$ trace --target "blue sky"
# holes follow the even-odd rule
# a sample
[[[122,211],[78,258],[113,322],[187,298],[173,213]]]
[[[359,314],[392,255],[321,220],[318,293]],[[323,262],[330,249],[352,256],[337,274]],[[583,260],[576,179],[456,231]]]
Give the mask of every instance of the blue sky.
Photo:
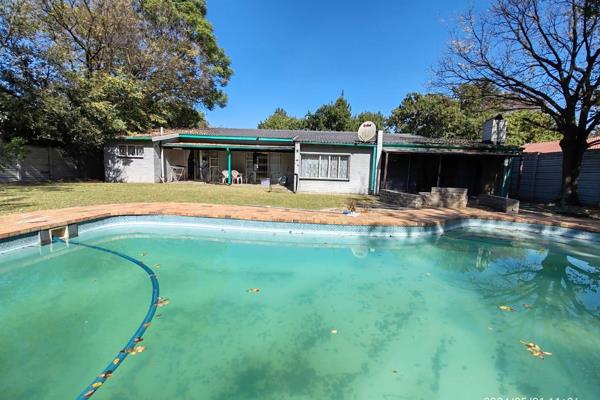
[[[208,0],[208,19],[213,24],[218,41],[232,60],[234,75],[226,89],[229,100],[225,108],[205,112],[211,126],[253,128],[277,107],[282,107],[292,115],[304,116],[307,111],[334,100],[343,90],[352,107],[353,114],[363,111],[381,111],[387,114],[400,103],[405,94],[415,91],[426,91],[433,76],[431,71],[443,53],[449,38],[449,30],[461,13],[473,4],[468,0],[419,0],[415,1],[385,0]]]

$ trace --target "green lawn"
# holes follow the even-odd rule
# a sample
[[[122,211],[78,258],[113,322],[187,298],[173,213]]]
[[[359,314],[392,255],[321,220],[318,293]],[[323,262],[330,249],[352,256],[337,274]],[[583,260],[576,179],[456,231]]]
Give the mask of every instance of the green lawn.
[[[0,185],[0,214],[4,214],[76,206],[117,203],[140,202],[190,202],[222,204],[272,206],[280,207],[311,209],[345,208],[350,198],[363,203],[372,200],[367,196],[311,194],[296,194],[275,185],[270,193],[262,186],[241,186],[209,185],[193,183],[159,184],[91,183],[85,183],[52,183],[29,185]]]

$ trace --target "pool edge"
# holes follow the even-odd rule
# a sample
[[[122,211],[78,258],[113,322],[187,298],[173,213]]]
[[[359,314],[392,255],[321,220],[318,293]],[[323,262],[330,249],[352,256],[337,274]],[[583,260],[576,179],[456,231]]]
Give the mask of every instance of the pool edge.
[[[405,225],[365,225],[288,222],[209,217],[201,216],[187,216],[171,214],[151,214],[147,215],[124,215],[93,218],[77,223],[80,235],[112,227],[132,225],[184,226],[208,229],[227,229],[241,231],[262,231],[323,236],[328,235],[345,236],[406,238],[439,235],[457,229],[466,228],[481,232],[496,232],[500,230],[502,235],[519,237],[525,234],[535,234],[550,238],[561,238],[596,242],[600,242],[600,233],[555,225],[464,216],[451,218],[441,221],[411,226]],[[23,248],[39,246],[39,231],[0,238],[0,255]]]

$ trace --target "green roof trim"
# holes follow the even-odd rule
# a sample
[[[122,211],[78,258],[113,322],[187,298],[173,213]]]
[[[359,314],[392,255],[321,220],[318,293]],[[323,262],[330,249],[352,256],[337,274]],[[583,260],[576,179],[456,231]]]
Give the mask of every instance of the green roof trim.
[[[152,140],[152,136],[124,136],[117,139],[132,140],[144,141],[148,141]]]
[[[429,143],[394,143],[388,144],[384,143],[383,146],[386,147],[393,147],[416,148],[422,148],[426,149],[429,148],[444,149],[467,150],[476,150],[484,152],[487,151],[495,151],[499,150],[509,152],[519,153],[519,147],[507,146],[500,146],[493,148],[485,148],[476,146],[462,145],[445,145]]]
[[[318,142],[308,142],[300,141],[299,143],[302,145],[308,144],[309,145],[326,145],[337,146],[358,147],[365,147],[369,148],[372,147],[376,147],[376,145],[374,144],[352,143],[340,143]]]
[[[266,150],[275,151],[283,151],[292,152],[294,148],[293,146],[276,146],[246,145],[217,144],[211,143],[184,143],[181,142],[177,143],[170,143],[162,145],[165,148],[198,149],[220,150],[235,151],[243,150],[262,151]]]
[[[293,143],[295,139],[291,138],[273,138],[259,137],[237,136],[227,136],[213,135],[191,134],[181,133],[178,138],[189,139],[202,139],[225,140],[253,141],[283,142]]]

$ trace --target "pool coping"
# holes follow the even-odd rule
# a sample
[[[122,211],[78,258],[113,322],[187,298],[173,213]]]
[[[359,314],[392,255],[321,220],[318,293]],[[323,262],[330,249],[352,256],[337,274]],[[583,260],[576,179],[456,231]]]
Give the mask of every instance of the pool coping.
[[[372,209],[367,212],[359,212],[358,216],[353,217],[332,211],[319,211],[253,206],[239,206],[195,203],[129,203],[88,206],[38,211],[0,216],[0,240],[70,224],[76,224],[115,216],[165,215],[274,222],[333,225],[370,226],[417,227],[439,226],[449,222],[464,219],[490,220],[546,225],[595,233],[600,233],[600,220],[585,219],[529,212],[513,215],[476,208],[452,209],[404,209],[400,210]]]
[[[276,223],[280,228],[287,224],[308,230],[354,231],[354,234],[367,235],[385,235],[387,231],[408,231],[401,228],[423,228],[415,230],[429,233],[441,233],[459,225],[464,226],[489,228],[498,227],[507,230],[512,226],[529,225],[538,227],[532,230],[522,226],[518,229],[539,234],[548,234],[596,241],[600,234],[600,220],[577,218],[533,212],[525,212],[515,215],[489,211],[481,208],[445,209],[403,209],[399,210],[379,209],[371,209],[354,217],[333,211],[319,211],[257,206],[244,206],[192,203],[169,203],[136,203],[99,205],[47,210],[0,216],[0,243],[15,248],[19,243],[31,245],[33,235],[37,235],[40,231],[73,224],[82,224],[117,217],[161,216],[196,217],[203,219],[249,221],[268,223]],[[272,225],[263,224],[263,229],[276,228]]]

